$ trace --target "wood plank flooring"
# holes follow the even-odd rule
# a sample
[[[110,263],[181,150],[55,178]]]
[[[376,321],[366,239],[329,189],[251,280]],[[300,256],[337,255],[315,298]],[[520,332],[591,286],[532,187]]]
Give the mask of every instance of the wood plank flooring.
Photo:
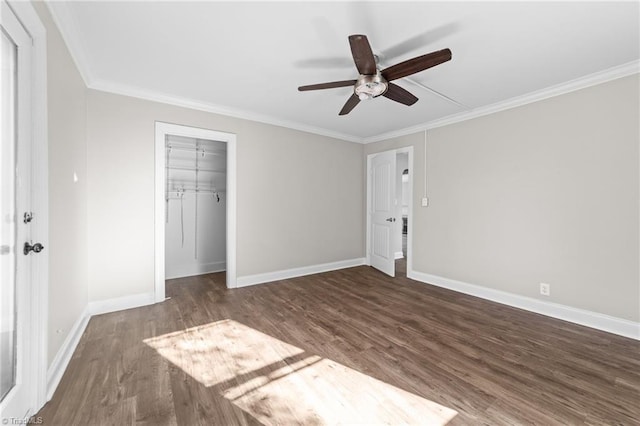
[[[171,299],[161,304],[93,317],[52,400],[37,415],[47,425],[138,425],[371,424],[496,425],[537,424],[640,425],[640,342],[541,316],[402,278],[391,279],[368,267],[359,267],[235,290],[225,289],[223,273],[168,281],[167,294]]]

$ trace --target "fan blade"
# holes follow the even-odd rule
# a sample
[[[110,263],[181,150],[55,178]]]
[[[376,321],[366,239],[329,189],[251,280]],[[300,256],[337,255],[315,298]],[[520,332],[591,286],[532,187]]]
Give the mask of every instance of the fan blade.
[[[340,115],[345,115],[347,114],[355,108],[360,101],[359,97],[354,94],[351,95],[351,96],[344,105],[342,109],[339,114]]]
[[[372,75],[376,74],[376,64],[374,56],[367,38],[365,35],[349,35],[349,41],[354,61],[358,72],[363,75]]]
[[[382,95],[385,97],[394,101],[401,103],[405,105],[410,106],[414,104],[418,101],[418,98],[403,88],[393,83],[389,82],[387,91]]]
[[[439,51],[434,52],[407,60],[387,68],[381,72],[384,78],[388,81],[390,81],[405,77],[422,71],[448,61],[452,58],[451,51],[448,49],[444,49]]]
[[[340,81],[324,83],[304,86],[297,87],[299,91],[305,91],[325,89],[343,87],[356,85],[355,84],[357,80],[349,80],[345,81]]]

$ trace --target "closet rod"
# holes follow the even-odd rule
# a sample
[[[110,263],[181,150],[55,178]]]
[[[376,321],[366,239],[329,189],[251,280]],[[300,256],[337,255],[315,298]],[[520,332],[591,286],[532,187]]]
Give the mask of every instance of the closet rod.
[[[220,201],[220,196],[227,191],[205,191],[197,190],[199,191],[191,190],[185,190],[183,191],[171,191],[167,194],[165,194],[165,199],[168,203],[169,200],[179,200],[184,199],[184,194],[187,193],[204,194],[213,196],[214,198],[217,197],[217,200]]]
[[[168,194],[173,193],[178,193],[176,194],[183,193],[191,192],[206,193],[222,193],[226,192],[226,189],[215,190],[211,189],[190,189],[184,188],[186,189],[175,189],[167,191]]]

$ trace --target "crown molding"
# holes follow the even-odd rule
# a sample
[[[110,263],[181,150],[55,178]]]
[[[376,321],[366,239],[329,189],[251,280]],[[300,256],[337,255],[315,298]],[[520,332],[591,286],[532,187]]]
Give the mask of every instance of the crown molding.
[[[203,111],[236,118],[249,120],[283,127],[351,142],[367,144],[416,133],[423,131],[461,122],[540,101],[546,99],[590,87],[634,74],[640,73],[640,59],[631,62],[566,82],[510,99],[448,116],[428,122],[371,137],[363,138],[348,134],[336,132],[326,129],[308,125],[250,111],[197,101],[124,85],[98,80],[87,86],[92,89],[127,96]]]
[[[367,144],[416,133],[427,130],[445,126],[514,108],[600,84],[635,74],[640,73],[640,59],[585,76],[520,96],[459,113],[454,114],[428,122],[371,137],[363,138],[363,143]]]
[[[356,143],[363,143],[363,138],[356,136],[283,119],[250,111],[175,96],[98,79],[91,72],[87,55],[78,32],[78,27],[73,14],[66,2],[46,0],[46,4],[74,62],[86,86],[90,89],[112,93],[197,110],[278,126]]]
[[[93,76],[91,72],[85,50],[81,41],[82,40],[77,31],[78,26],[75,21],[73,14],[67,4],[67,2],[46,0],[45,3],[52,17],[55,24],[62,36],[70,55],[76,66],[86,86],[90,87],[93,80]]]
[[[246,110],[224,106],[206,102],[202,102],[191,99],[165,94],[136,87],[128,86],[101,80],[96,80],[87,88],[99,91],[126,96],[207,112],[235,118],[248,120],[287,128],[328,137],[356,143],[362,143],[363,139],[359,137],[287,120],[280,119],[275,117]]]

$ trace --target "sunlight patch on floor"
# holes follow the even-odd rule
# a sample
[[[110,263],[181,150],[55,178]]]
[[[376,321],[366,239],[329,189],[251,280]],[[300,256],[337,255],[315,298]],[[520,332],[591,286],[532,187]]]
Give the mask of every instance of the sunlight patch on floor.
[[[413,424],[444,425],[457,415],[456,411],[366,375],[334,361],[307,353],[301,349],[232,320],[224,320],[144,340],[146,344],[206,387],[216,387],[223,396],[264,424],[295,422],[309,424],[357,423],[362,424]]]
[[[255,371],[267,366],[273,366],[279,363],[285,366],[284,358],[303,354],[303,350],[273,338],[233,320],[220,321],[144,340],[144,342],[206,387],[225,383],[236,378],[242,378],[247,375],[257,375]]]

